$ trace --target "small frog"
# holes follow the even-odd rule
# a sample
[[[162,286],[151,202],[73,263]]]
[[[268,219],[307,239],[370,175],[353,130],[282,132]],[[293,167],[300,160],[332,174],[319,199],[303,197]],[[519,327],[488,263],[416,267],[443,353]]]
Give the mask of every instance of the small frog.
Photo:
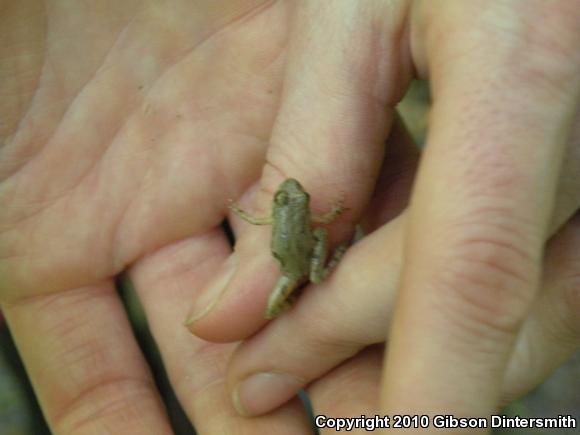
[[[328,265],[324,267],[328,255],[327,237],[327,230],[322,228],[312,228],[311,223],[328,224],[334,221],[344,210],[340,201],[327,213],[319,216],[311,215],[309,204],[310,197],[297,180],[290,178],[285,180],[274,194],[272,211],[271,216],[260,218],[252,216],[241,210],[235,202],[230,205],[230,209],[244,220],[254,225],[273,225],[271,247],[273,256],[277,259],[280,264],[281,274],[270,295],[265,313],[267,319],[274,318],[291,306],[295,296],[294,291],[308,280],[315,284],[321,282],[336,266],[347,248],[346,244],[337,247]]]

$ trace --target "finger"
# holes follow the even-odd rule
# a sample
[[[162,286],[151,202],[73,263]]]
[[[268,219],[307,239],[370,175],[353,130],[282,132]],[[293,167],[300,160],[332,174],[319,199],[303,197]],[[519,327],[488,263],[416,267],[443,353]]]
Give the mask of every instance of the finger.
[[[527,393],[563,362],[570,358],[580,347],[580,325],[577,314],[579,310],[578,285],[578,270],[580,246],[580,220],[577,215],[550,243],[546,253],[546,272],[541,296],[534,305],[534,310],[523,326],[504,384],[504,403],[508,403],[515,398]],[[362,415],[370,416],[378,413],[379,381],[382,369],[380,348],[370,347],[338,366],[310,385],[308,391],[314,410],[314,416],[322,424],[334,417],[358,417]],[[339,340],[342,334],[339,330],[334,340]],[[310,360],[303,360],[303,365],[310,366]],[[278,352],[276,349],[266,360]],[[300,336],[303,331],[296,331],[296,335]],[[280,337],[280,341],[285,341],[284,337]],[[325,433],[325,429],[321,428],[321,433]]]
[[[351,248],[329,281],[311,290],[307,289],[295,308],[289,313],[272,324],[262,333],[242,346],[230,365],[229,376],[232,394],[240,394],[242,382],[252,374],[276,372],[295,380],[283,388],[274,389],[267,385],[260,391],[255,391],[248,400],[268,398],[260,404],[247,404],[246,414],[260,414],[275,408],[293,397],[299,389],[335,366],[367,344],[382,341],[389,314],[384,308],[392,305],[400,266],[400,245],[404,219],[402,216],[369,236]],[[418,157],[418,151],[401,120],[397,117],[386,145],[387,151],[377,187],[369,206],[370,212],[362,218],[366,228],[376,228],[399,214],[406,204]],[[240,407],[244,407],[243,398],[237,398]]]
[[[580,177],[577,176],[580,171],[580,107],[578,107],[572,125],[572,131],[569,142],[566,147],[565,156],[562,164],[554,206],[554,210],[549,228],[549,234],[553,235],[574,215],[580,206]]]
[[[273,194],[283,179],[290,177],[298,179],[311,195],[313,214],[324,214],[343,195],[349,211],[338,220],[331,235],[332,244],[347,237],[372,193],[384,151],[383,142],[389,130],[394,105],[401,97],[411,77],[407,53],[400,51],[405,34],[401,31],[406,15],[405,2],[397,2],[388,10],[380,3],[362,3],[345,0],[331,4],[310,0],[296,3],[281,104],[273,128],[266,166],[253,196],[241,200],[242,208],[260,215],[269,213]],[[210,326],[231,318],[231,332],[228,336],[210,338],[232,341],[251,334],[264,324],[262,319],[266,300],[275,278],[275,265],[271,258],[268,228],[246,226],[249,227],[237,235],[236,250],[240,254],[236,272],[225,279],[225,287],[215,292],[208,306],[194,306],[191,322],[194,333],[207,338],[206,333],[214,328]],[[351,30],[347,34],[343,31],[346,24]],[[254,301],[251,306],[243,301]],[[385,26],[385,16],[390,21]]]
[[[48,423],[54,433],[72,433],[79,434],[104,432],[130,434],[172,434],[166,414],[149,370],[136,342],[122,304],[111,281],[99,285],[71,290],[66,292],[26,299],[3,306],[3,310]]]
[[[236,252],[227,261],[215,280],[219,285],[211,285],[203,291],[196,304],[202,314],[194,314],[194,322],[190,318],[188,328],[197,335],[211,341],[224,342],[245,338],[252,335],[264,324],[263,313],[264,308],[263,303],[255,303],[260,300],[266,301],[270,291],[274,285],[278,269],[270,252],[270,248],[266,247],[268,255],[254,255],[253,249],[271,238],[271,229],[267,227],[259,227],[255,230],[234,219],[233,229],[241,243],[236,243]],[[376,189],[368,207],[372,212],[361,217],[366,228],[375,228],[399,214],[406,204],[418,158],[418,150],[400,117],[396,116],[391,133],[386,143],[387,152]],[[235,292],[226,290],[230,285],[223,286],[226,281],[238,283]],[[255,276],[261,276],[261,285],[256,287]],[[209,310],[213,310],[211,316],[206,316]],[[230,313],[236,309],[236,317]]]
[[[131,276],[141,300],[153,335],[159,348],[168,374],[177,396],[198,432],[204,434],[221,434],[225,433],[248,434],[262,433],[283,434],[311,434],[306,413],[298,399],[270,415],[255,419],[247,419],[239,415],[233,407],[229,392],[225,388],[225,367],[236,344],[215,344],[206,342],[191,335],[183,324],[188,307],[187,302],[194,299],[201,288],[212,281],[231,249],[221,230],[217,229],[212,232],[170,245],[139,261],[131,270]]]
[[[506,403],[529,392],[572,355],[580,346],[579,339],[578,308],[578,275],[580,232],[578,214],[572,215],[580,206],[580,179],[577,175],[580,171],[580,109],[574,123],[574,130],[567,148],[559,183],[551,229],[555,231],[564,223],[567,223],[549,242],[545,254],[543,281],[540,296],[534,303],[530,316],[526,319],[518,336],[514,351],[511,355],[502,390],[502,402]]]
[[[580,348],[580,283],[578,269],[580,262],[580,215],[576,215],[550,242],[546,251],[545,273],[543,279],[543,290],[540,297],[535,302],[530,315],[523,325],[517,340],[513,354],[511,355],[502,390],[502,401],[506,404],[532,390],[557,368],[572,357]]]
[[[389,413],[453,412],[459,415],[486,415],[495,411],[499,398],[502,376],[518,330],[534,299],[538,285],[543,244],[548,232],[558,173],[580,86],[580,61],[577,51],[580,35],[576,28],[578,15],[561,7],[543,11],[541,3],[514,4],[511,9],[501,9],[503,32],[493,32],[494,6],[482,13],[469,8],[484,7],[481,3],[447,2],[424,30],[429,51],[434,100],[430,135],[412,200],[399,298],[394,319],[383,387],[384,410]],[[559,31],[557,54],[544,45],[563,24],[566,31]],[[526,33],[525,22],[542,22],[541,32]],[[451,22],[462,38],[451,37],[448,29]],[[568,53],[571,57],[562,63],[560,53]]]
[[[383,345],[369,347],[334,369],[308,387],[308,393],[312,404],[315,422],[323,435],[338,432],[332,425],[327,425],[330,419],[337,418],[369,416],[379,415],[380,379],[382,369]],[[367,426],[360,426],[353,429],[343,428],[350,433],[358,434],[367,433],[372,429]]]
[[[400,268],[401,248],[401,237],[403,233],[404,216],[400,216],[351,247],[341,262],[340,266],[327,281],[312,289],[306,289],[296,307],[256,336],[242,345],[230,364],[229,373],[229,383],[234,395],[244,391],[243,382],[255,374],[279,373],[291,380],[284,388],[274,388],[262,382],[263,388],[252,387],[252,393],[244,394],[237,399],[241,408],[247,407],[246,414],[261,414],[275,408],[295,396],[298,390],[357,352],[367,344],[383,341],[393,301]],[[388,150],[375,194],[369,206],[370,213],[362,218],[366,228],[373,228],[381,225],[401,212],[406,203],[418,156],[417,149],[401,121],[397,119],[387,143]],[[261,379],[273,379],[262,375]],[[244,404],[245,400],[253,403]]]
[[[347,251],[339,267],[329,279],[312,289],[307,289],[291,311],[270,324],[262,331],[241,345],[234,355],[229,367],[228,383],[234,397],[245,415],[260,415],[278,407],[295,396],[298,391],[336,366],[356,354],[367,345],[384,341],[394,299],[400,267],[403,216],[361,240]]]
[[[244,389],[239,384],[253,375],[263,373],[275,373],[293,381],[286,390],[275,390],[264,383],[263,391],[252,390],[252,396],[238,399],[246,408],[246,414],[260,414],[273,409],[295,395],[297,391],[314,381],[358,352],[366,345],[385,341],[386,327],[390,321],[401,264],[400,259],[403,216],[362,240],[349,251],[334,279],[305,294],[292,312],[273,323],[238,349],[229,367],[230,383],[234,391]],[[577,278],[577,245],[580,241],[580,231],[573,239],[570,233],[579,223],[567,227],[551,244],[547,254],[545,291],[537,302],[538,311],[523,327],[523,342],[518,344],[520,351],[513,357],[518,361],[512,361],[513,371],[505,382],[514,384],[505,388],[510,397],[527,392],[579,347],[573,326],[577,319],[574,301],[576,287],[572,286]],[[267,406],[258,408],[254,399],[262,400],[266,397]],[[559,246],[564,240],[571,244],[564,249]],[[529,348],[539,350],[530,356]],[[243,404],[245,398],[249,404]]]
[[[230,382],[233,388],[251,374],[275,372],[296,380],[288,389],[276,392],[267,388],[269,400],[264,409],[253,408],[253,412],[265,412],[293,397],[298,390],[324,374],[367,345],[383,341],[389,323],[401,266],[401,247],[405,216],[401,216],[354,245],[343,260],[332,281],[306,291],[294,309],[241,347],[230,365]],[[396,122],[388,142],[386,161],[394,164],[384,166],[377,189],[369,207],[372,212],[363,219],[371,228],[379,226],[399,213],[406,203],[417,160],[416,151],[402,124]],[[576,176],[580,170],[580,127],[568,144],[564,166],[561,174],[551,234],[579,207],[580,179]],[[535,365],[542,366],[550,360],[550,353],[534,357]],[[257,397],[265,397],[267,391],[255,393]],[[530,382],[517,387],[531,389]]]

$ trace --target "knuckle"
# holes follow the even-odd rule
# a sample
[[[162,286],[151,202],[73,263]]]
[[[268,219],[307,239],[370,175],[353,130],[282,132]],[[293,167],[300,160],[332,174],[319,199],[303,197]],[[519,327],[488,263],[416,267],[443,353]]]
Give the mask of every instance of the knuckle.
[[[474,320],[491,327],[512,333],[516,331],[531,305],[539,279],[540,265],[540,255],[533,255],[534,247],[519,233],[484,227],[452,243],[449,255],[440,257],[438,285],[450,307],[470,307],[469,312]]]
[[[565,2],[560,2],[559,7],[542,7],[538,10],[528,20],[537,21],[542,19],[543,25],[535,32],[516,30],[518,42],[519,53],[526,53],[525,58],[515,52],[514,56],[520,57],[519,62],[512,62],[513,82],[516,86],[518,81],[535,87],[535,92],[541,92],[551,101],[573,98],[570,88],[576,83],[580,64],[580,57],[577,48],[580,41],[580,33],[578,29],[578,11],[572,12],[571,7],[563,7]]]

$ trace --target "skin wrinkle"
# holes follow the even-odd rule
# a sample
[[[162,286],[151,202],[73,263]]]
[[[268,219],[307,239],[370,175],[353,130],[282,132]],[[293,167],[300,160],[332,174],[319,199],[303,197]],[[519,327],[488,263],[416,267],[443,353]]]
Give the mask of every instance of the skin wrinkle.
[[[74,191],[88,179],[98,168],[102,163],[103,159],[105,159],[113,146],[114,140],[127,125],[128,121],[121,122],[116,126],[112,130],[109,138],[102,141],[103,144],[109,143],[109,146],[97,147],[102,150],[100,157],[94,157],[91,162],[90,166],[84,169],[77,179],[74,179],[69,182],[69,187],[64,189],[55,196],[45,200],[46,202],[50,202],[49,206],[54,206],[68,194]],[[71,103],[68,110],[65,113],[62,120],[58,125],[62,125],[62,122],[66,122],[67,115],[74,109],[74,101],[83,93],[82,89]],[[46,145],[46,149],[50,148],[50,140]],[[97,71],[94,76],[98,75]],[[131,119],[131,115],[127,118]],[[85,87],[89,84],[87,83]]]
[[[111,47],[107,50],[103,56],[103,60],[100,64],[84,83],[80,85],[77,93],[71,97],[68,106],[63,111],[61,118],[53,123],[55,130],[52,135],[45,139],[46,144],[37,151],[37,157],[50,146],[51,138],[54,139],[54,136],[70,111],[74,104],[85,88],[90,83],[96,78],[103,67],[106,63],[107,58],[115,46],[119,41],[128,27],[129,27],[133,19],[130,19],[125,26],[119,33],[118,37],[112,42]],[[46,59],[41,68],[39,76],[39,87],[42,86],[42,78],[47,76],[47,70],[51,65],[49,53],[50,53],[50,41],[47,37],[47,42],[45,45],[45,50],[43,58]],[[37,88],[29,106],[21,118],[19,125],[20,126],[25,122],[30,113],[38,97],[38,88]],[[14,168],[4,179],[8,179],[22,171],[35,160],[29,157],[22,166]],[[50,26],[50,21],[48,18],[47,25],[46,35],[51,37]],[[53,78],[51,83],[51,87],[58,85]],[[16,129],[15,134],[16,139],[20,129]],[[70,187],[75,186],[73,182]],[[50,17],[50,13],[45,16]],[[64,89],[63,84],[60,89]],[[49,198],[47,201],[53,200]]]
[[[539,245],[537,237],[528,237],[528,233],[522,229],[521,224],[514,225],[503,218],[503,207],[484,207],[481,212],[476,212],[477,217],[473,217],[468,220],[460,219],[451,226],[454,234],[461,234],[460,240],[446,232],[439,237],[441,245],[453,244],[452,255],[456,260],[452,261],[441,259],[441,264],[455,264],[451,271],[447,265],[442,267],[451,274],[448,278],[452,283],[456,276],[461,282],[476,279],[478,286],[489,287],[491,284],[487,278],[491,276],[511,284],[506,288],[525,288],[530,282],[529,276],[526,270],[535,270],[541,259],[536,258],[519,247]],[[505,302],[511,299],[519,300],[522,295],[517,293],[509,295],[502,291],[501,298]],[[497,304],[497,290],[485,305],[491,308],[501,304]],[[480,271],[477,277],[471,275],[470,270]],[[493,270],[501,274],[493,273],[487,273]],[[452,284],[454,288],[462,284]]]
[[[484,328],[486,333],[512,334],[517,331],[527,311],[533,295],[524,291],[530,285],[536,285],[537,277],[531,277],[524,270],[539,270],[539,260],[535,261],[527,257],[520,259],[519,249],[513,250],[518,244],[503,240],[499,237],[483,234],[477,238],[462,237],[460,241],[451,242],[456,247],[446,250],[453,255],[441,258],[427,270],[439,267],[438,292],[439,297],[435,302],[442,313],[446,313],[452,323],[461,322],[459,329],[469,330],[475,327],[479,329]],[[457,316],[455,312],[458,306],[464,307],[464,311],[471,314]],[[493,231],[489,234],[498,234]]]
[[[40,397],[57,394],[58,399],[49,402],[63,406],[62,411],[52,406],[49,413],[45,408],[51,423],[55,417],[58,425],[61,416],[65,417],[71,408],[84,401],[93,407],[95,393],[104,383],[109,388],[124,379],[137,384],[145,382],[153,385],[151,380],[147,378],[147,372],[144,365],[138,366],[138,370],[134,370],[129,377],[115,372],[116,364],[102,364],[102,359],[110,359],[111,353],[115,354],[115,349],[96,337],[88,342],[83,342],[85,336],[90,335],[94,327],[94,319],[89,318],[90,323],[86,323],[78,315],[80,310],[92,310],[91,306],[96,307],[99,312],[108,307],[98,303],[104,289],[89,288],[79,293],[69,293],[68,298],[63,299],[62,295],[50,295],[36,301],[28,301],[33,304],[28,310],[21,302],[6,312],[8,320],[14,319],[17,323],[10,322],[12,327],[17,327],[19,322],[28,322],[27,317],[37,317],[32,313],[24,313],[31,310],[39,312],[40,321],[39,326],[44,329],[44,334],[54,339],[39,344],[57,352],[50,352],[51,358],[41,367],[32,365],[27,368],[32,371],[32,379],[36,389],[43,384],[52,371],[66,372],[66,377],[60,385],[61,391],[39,392]],[[26,348],[31,345],[36,348],[35,344],[19,343],[17,335],[17,343],[21,352],[28,355],[31,350]],[[63,312],[64,316],[42,317],[48,311]],[[115,335],[110,335],[111,345],[118,346]],[[97,370],[93,370],[84,361],[89,361]],[[115,299],[115,293],[111,288],[108,293]],[[93,379],[89,386],[82,379]],[[102,403],[110,403],[110,395]],[[63,401],[63,397],[70,397],[70,401]],[[125,390],[122,385],[117,391],[121,392]],[[53,326],[49,328],[46,322],[50,322]],[[93,298],[97,306],[90,303]],[[134,377],[139,372],[142,377]],[[76,389],[83,385],[81,391]],[[107,304],[114,300],[110,298]],[[129,355],[134,358],[136,354]],[[80,326],[75,324],[81,322]],[[24,319],[20,314],[25,315]]]
[[[50,209],[60,205],[60,201],[67,199],[67,195],[74,191],[92,174],[94,169],[97,168],[111,147],[107,145],[102,152],[101,157],[93,159],[90,166],[81,172],[78,179],[74,179],[69,183],[69,187],[62,190],[55,196],[47,198],[43,200],[43,207],[35,209],[30,213],[23,216],[17,216],[20,224]],[[74,103],[83,92],[86,87],[98,74],[105,64],[109,51],[100,67],[95,72],[80,88],[76,96],[72,98],[71,102],[68,107],[64,112],[61,120],[56,123],[57,127],[52,139],[48,139],[45,145],[37,156],[41,155],[43,150],[50,149],[50,145],[62,124],[74,108]],[[124,123],[120,122],[118,126],[111,133],[110,140],[103,141],[103,143],[110,142],[122,130]],[[26,169],[35,159],[30,159],[11,176],[14,176]],[[120,34],[112,47],[118,42],[126,28]],[[43,70],[48,63],[47,61],[43,66]]]
[[[180,397],[187,397],[193,395],[200,395],[209,388],[218,384],[225,384],[225,376],[228,360],[223,356],[222,349],[230,346],[229,344],[225,345],[216,346],[211,343],[202,344],[197,348],[196,357],[200,357],[200,362],[208,364],[212,369],[209,373],[205,373],[203,377],[199,376],[189,368],[185,367],[182,373],[177,373],[173,376],[171,376],[173,384],[177,390],[181,392]]]
[[[11,142],[13,141],[15,134],[20,128],[25,117],[31,105],[34,103],[35,91],[38,85],[40,73],[35,80],[36,84],[32,86],[32,90],[26,93],[26,95],[31,95],[29,102],[22,104],[18,104],[18,107],[22,106],[20,116],[15,116],[19,119],[13,129],[8,128],[5,134],[4,129],[0,130],[2,139],[0,149],[0,161],[6,159],[4,155]],[[9,6],[16,7],[21,6],[26,3],[14,2]],[[26,16],[32,17],[43,14],[31,14],[27,10]],[[8,13],[4,9],[2,16],[9,17]],[[41,6],[45,4],[42,2],[37,2]],[[0,179],[7,178],[2,175]],[[46,44],[44,50],[46,54]]]
[[[528,39],[519,39],[529,50],[516,51],[516,58],[511,60],[518,64],[535,60],[539,63],[536,69],[532,64],[529,70],[524,69],[524,74],[512,83],[534,83],[534,87],[546,88],[548,94],[555,94],[555,100],[573,97],[562,91],[561,81],[572,81],[576,78],[573,70],[561,71],[565,75],[559,78],[552,68],[568,64],[571,57],[578,56],[577,46],[580,41],[572,32],[570,36],[577,41],[569,40],[553,30],[560,28],[567,28],[562,26],[562,20],[569,20],[575,24],[580,17],[574,9],[562,12],[552,5],[547,6],[538,1],[537,5],[544,8],[536,13],[543,16],[543,26],[535,26],[532,21],[532,17],[523,16],[523,20],[527,29],[522,32],[512,32],[511,37],[525,35]],[[523,54],[525,53],[538,54],[531,58]],[[562,7],[565,3],[559,2],[558,6]],[[546,74],[547,69],[552,74]],[[521,70],[516,69],[516,73]]]
[[[223,256],[222,247],[216,247],[214,251],[206,253],[201,260],[198,259],[195,263],[180,260],[179,246],[174,241],[164,246],[157,249],[155,253],[151,255],[146,259],[140,260],[146,262],[153,261],[155,256],[168,254],[166,251],[176,250],[178,252],[169,255],[178,261],[178,266],[173,262],[164,269],[160,270],[154,275],[149,275],[148,279],[152,281],[161,283],[165,280],[173,276],[180,275],[187,273],[192,273],[199,269],[204,269],[207,265],[212,263]],[[215,236],[211,234],[210,236],[192,237],[186,240],[179,242],[179,244],[187,242],[194,239],[198,242],[205,237],[209,243]],[[142,263],[139,267],[143,267]]]
[[[269,0],[245,13],[238,17],[232,17],[230,21],[226,21],[222,26],[215,29],[199,41],[192,47],[187,49],[172,62],[166,66],[152,83],[160,80],[167,74],[180,62],[185,58],[190,55],[230,26],[237,23],[241,24],[274,4],[277,0]],[[122,40],[124,35],[128,32],[131,25],[136,19],[136,15],[129,19],[104,55],[99,67],[95,69],[94,73],[80,86],[76,95],[71,100],[60,121],[54,123],[59,127],[73,108],[74,102],[82,94],[84,89],[99,76],[101,72],[110,68],[108,60]],[[60,194],[55,197],[47,199],[44,201],[56,203],[59,198],[65,195],[72,190],[86,178],[93,168],[102,159],[95,159],[93,165],[85,170],[80,179],[70,181],[70,188],[63,190]],[[45,56],[46,62],[44,62],[41,72],[39,76],[42,77],[46,75],[46,69],[50,63],[50,59],[48,55],[48,48],[51,44],[47,42]],[[119,124],[117,128],[112,131],[110,139],[102,142],[113,142],[113,138],[117,136],[127,122]],[[28,159],[25,164],[12,173],[10,177],[25,169],[35,159]],[[46,145],[39,152],[50,148],[50,137]],[[133,114],[137,108],[142,105],[134,104]],[[105,156],[109,147],[106,148],[102,155]],[[147,93],[141,99],[143,102],[147,97]],[[28,110],[22,118],[23,122],[28,112]],[[30,104],[29,110],[34,105]],[[136,95],[142,95],[138,91]],[[50,35],[49,29],[46,33]],[[39,92],[35,92],[35,97],[38,93]],[[41,209],[36,212],[42,212]],[[54,141],[54,134],[52,138]]]
[[[202,43],[198,44],[199,45],[194,48],[199,48],[200,45],[207,43],[210,39],[210,38],[214,37],[224,30],[225,29],[221,29],[210,35],[203,40]],[[249,13],[243,16],[241,20],[232,21],[232,23],[239,23],[244,22],[245,19],[249,19],[253,17],[255,14]],[[271,2],[267,2],[263,5],[262,5],[264,9],[267,9],[267,7],[272,5],[276,2],[272,1]],[[122,229],[123,225],[119,224],[117,228],[119,229],[119,233]],[[150,253],[156,250],[152,249]],[[256,15],[259,11],[255,11]],[[191,53],[195,50],[191,50],[191,52],[189,53]],[[216,218],[217,220],[217,216],[216,214]],[[212,185],[211,182],[210,185]],[[215,185],[217,184],[212,184]]]
[[[104,380],[100,380],[93,385],[78,393],[76,397],[67,404],[59,413],[49,416],[50,422],[55,428],[62,427],[70,427],[71,431],[68,433],[76,433],[75,431],[84,426],[102,420],[102,416],[110,413],[114,414],[123,408],[118,405],[123,404],[127,407],[132,408],[137,404],[143,401],[143,397],[149,398],[152,397],[151,393],[157,393],[157,389],[154,383],[150,380],[146,380],[139,378],[120,377]],[[111,400],[111,395],[109,392],[112,386],[115,391],[124,392],[117,400]],[[76,412],[85,410],[84,415],[75,422],[66,422],[74,417]],[[105,397],[101,397],[102,392],[106,392]],[[101,404],[97,408],[95,404]]]
[[[113,252],[116,241],[120,237],[116,230],[114,235],[112,235],[108,250],[110,251],[107,257],[112,259],[112,264],[104,269],[111,269],[118,272],[128,265],[133,260],[126,261],[118,257],[123,257],[124,253],[120,252],[116,254]],[[71,184],[76,184],[76,185],[86,179],[95,175],[94,169],[101,165],[104,157],[102,157],[91,161],[93,169],[83,172],[83,176],[82,180],[76,180]],[[125,205],[124,210],[119,216],[116,223],[110,224],[115,228],[117,228],[119,232],[123,231],[122,221],[126,220],[126,216],[131,206],[130,202]],[[228,25],[233,25],[238,19],[238,22],[242,22],[246,19],[250,19],[253,14],[249,13],[241,17],[234,17]],[[47,204],[50,208],[55,207],[57,208],[62,206],[62,201],[43,201],[43,204]],[[202,45],[207,43],[216,33],[215,32],[210,34],[200,43],[196,45],[195,49]],[[118,137],[120,133],[119,132],[124,130],[126,123],[119,124],[119,130],[112,133],[111,137]],[[165,69],[160,76],[156,79],[157,81],[166,74],[168,73],[168,69]],[[267,2],[262,5],[266,9],[268,5],[274,4],[274,2]],[[117,37],[116,44],[118,45],[120,39],[122,39],[122,34]],[[105,151],[105,156],[110,154],[110,146]],[[60,194],[65,198],[69,191],[65,191]],[[110,57],[113,49],[108,50],[108,57]],[[217,33],[221,32],[222,28],[216,30]],[[128,32],[128,29],[126,25],[124,32]],[[100,68],[101,69],[105,68],[102,64]],[[137,201],[136,196],[132,200]],[[135,112],[131,115],[135,117]],[[194,52],[193,48],[190,52]],[[259,12],[259,9],[254,12]],[[104,65],[107,64],[105,60]],[[107,140],[102,143],[108,142]]]

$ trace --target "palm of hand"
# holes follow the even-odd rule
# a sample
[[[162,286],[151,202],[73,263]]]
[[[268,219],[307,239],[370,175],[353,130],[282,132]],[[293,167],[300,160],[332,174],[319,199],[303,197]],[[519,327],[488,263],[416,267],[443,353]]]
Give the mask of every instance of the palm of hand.
[[[190,21],[197,11],[177,7],[164,10],[123,10],[126,20],[113,21],[111,16],[101,17],[97,36],[90,31],[92,15],[66,23],[66,16],[51,12],[45,49],[38,43],[30,57],[39,59],[30,91],[33,95],[16,130],[0,151],[1,169],[0,199],[6,205],[0,216],[1,298],[9,300],[88,285],[113,276],[141,257],[177,240],[207,231],[220,223],[227,200],[257,176],[267,143],[280,87],[281,54],[285,35],[281,27],[246,25],[245,19],[269,20],[265,15],[247,17],[220,32],[224,16],[202,24]],[[254,28],[261,28],[264,33],[256,34]],[[13,110],[8,103],[3,110]]]
[[[0,149],[0,202],[6,205],[0,212],[0,300],[52,430],[66,432],[105,426],[130,434],[130,427],[162,434],[169,431],[152,382],[111,282],[114,276],[134,263],[133,276],[168,372],[188,415],[202,431],[222,430],[227,423],[251,434],[280,426],[280,417],[291,427],[309,430],[307,421],[289,413],[252,421],[237,416],[224,392],[223,377],[232,346],[207,345],[191,336],[183,326],[193,285],[203,286],[218,260],[205,262],[211,240],[219,251],[229,250],[219,227],[229,200],[259,176],[280,94],[286,32],[286,7],[260,7],[264,2],[225,2],[219,7],[175,2],[160,9],[122,2],[110,2],[84,16],[80,8],[75,15],[58,4],[48,11],[34,11],[36,4],[18,4],[40,32],[25,53],[30,62],[31,81],[7,82],[14,99],[0,102],[0,115],[8,121],[0,132],[5,144]],[[161,279],[178,272],[185,272],[170,282]],[[155,253],[171,251],[172,244],[180,246],[166,257]],[[0,53],[9,58],[22,52]]]

